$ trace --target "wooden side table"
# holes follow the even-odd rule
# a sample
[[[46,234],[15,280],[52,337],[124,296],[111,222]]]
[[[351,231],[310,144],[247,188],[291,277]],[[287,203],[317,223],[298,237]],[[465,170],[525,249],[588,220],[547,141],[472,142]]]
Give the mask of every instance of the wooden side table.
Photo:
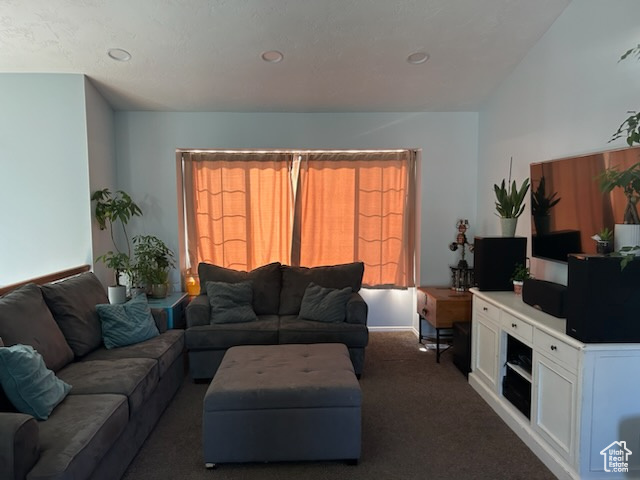
[[[444,329],[451,329],[454,322],[471,322],[472,293],[466,292],[460,292],[453,290],[449,287],[427,286],[421,286],[417,288],[426,294],[426,304],[421,314],[436,331],[436,360],[439,364],[441,353],[449,349],[440,350],[440,331]],[[423,339],[422,330],[422,319],[420,319],[419,328],[419,341],[421,344]]]

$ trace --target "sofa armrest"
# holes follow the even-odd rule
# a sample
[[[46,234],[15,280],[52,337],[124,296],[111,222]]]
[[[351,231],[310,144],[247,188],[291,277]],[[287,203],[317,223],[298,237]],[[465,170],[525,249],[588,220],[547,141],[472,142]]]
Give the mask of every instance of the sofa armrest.
[[[159,332],[162,333],[166,332],[168,328],[168,315],[165,309],[159,308],[152,308],[151,311],[152,315],[157,327]]]
[[[368,306],[360,294],[356,292],[357,293],[353,293],[347,303],[347,309],[346,322],[354,324],[367,324]]]
[[[204,295],[200,295],[194,298],[189,304],[186,309],[186,322],[187,328],[196,326],[209,325],[210,323],[210,306],[207,294]]]
[[[0,412],[0,472],[2,472],[2,478],[23,480],[39,459],[39,429],[37,421],[30,415],[18,413]]]

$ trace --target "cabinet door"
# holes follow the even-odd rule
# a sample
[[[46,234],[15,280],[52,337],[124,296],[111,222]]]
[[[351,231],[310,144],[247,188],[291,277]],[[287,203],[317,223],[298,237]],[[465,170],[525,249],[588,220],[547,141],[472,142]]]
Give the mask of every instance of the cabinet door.
[[[494,391],[498,392],[498,377],[499,371],[498,358],[500,331],[499,327],[492,322],[479,315],[475,315],[472,330],[473,343],[472,346],[473,350],[472,355],[473,361],[472,370],[474,374]]]
[[[566,370],[550,359],[538,352],[534,352],[534,387],[532,403],[532,421],[533,427],[551,446],[555,451],[572,464],[575,438],[576,375]]]

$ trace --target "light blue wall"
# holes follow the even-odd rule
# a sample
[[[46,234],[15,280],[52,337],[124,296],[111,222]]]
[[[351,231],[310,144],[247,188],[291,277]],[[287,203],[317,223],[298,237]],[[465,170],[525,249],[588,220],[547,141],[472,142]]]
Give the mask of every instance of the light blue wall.
[[[574,0],[501,86],[480,113],[478,188],[478,231],[485,235],[498,234],[498,221],[494,213],[493,184],[508,176],[509,157],[513,156],[515,178],[522,179],[528,176],[530,163],[625,146],[624,140],[607,143],[620,123],[628,116],[627,111],[640,108],[640,62],[634,59],[618,63],[621,54],[640,43],[640,2],[636,0]],[[567,265],[535,259],[532,264],[534,274],[539,278],[566,283]],[[517,234],[530,237],[530,211],[528,205],[518,224]]]
[[[469,218],[473,229],[475,219],[477,130],[477,113],[260,113],[178,113],[116,112],[116,129],[118,185],[131,193],[140,201],[145,216],[135,224],[135,230],[158,235],[174,249],[178,249],[179,237],[175,149],[180,148],[251,148],[352,149],[422,148],[422,166],[420,186],[422,191],[420,272],[422,284],[449,284],[449,264],[457,261],[457,256],[448,250],[448,244],[455,239],[457,218]],[[389,306],[388,295],[378,309],[373,305],[370,321],[373,326],[414,326],[415,303],[412,298],[394,301]],[[177,274],[171,279],[176,285],[180,282]]]
[[[49,74],[0,74],[0,206],[0,286],[91,262],[91,237],[84,87],[83,75]]]

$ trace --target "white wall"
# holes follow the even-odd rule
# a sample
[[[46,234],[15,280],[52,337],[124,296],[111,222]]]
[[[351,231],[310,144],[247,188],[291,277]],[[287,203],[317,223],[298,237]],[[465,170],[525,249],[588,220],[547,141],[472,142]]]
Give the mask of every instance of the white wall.
[[[87,157],[87,143],[83,79],[83,75],[47,74],[0,74],[0,217],[0,285],[5,285],[91,262],[91,237]]]
[[[554,24],[500,87],[480,113],[479,136],[478,200],[477,231],[483,235],[499,235],[498,219],[494,214],[493,184],[508,176],[509,157],[513,156],[515,178],[520,181],[529,176],[530,163],[625,146],[623,139],[609,145],[611,135],[628,115],[626,111],[640,108],[640,62],[634,59],[618,63],[621,54],[640,43],[640,2],[636,0],[573,0]],[[534,259],[531,266],[536,277],[566,284],[567,269],[565,264]],[[518,224],[517,234],[530,237],[530,211],[528,205]]]
[[[85,77],[84,82],[86,106],[86,115],[89,177],[89,188],[90,194],[100,189],[108,188],[112,191],[116,190],[115,138],[114,125],[114,113],[111,107],[93,85],[89,79]],[[114,248],[108,231],[100,231],[93,214],[93,205],[91,205],[91,220],[92,260]],[[107,269],[102,262],[94,263],[94,272],[105,286],[114,284],[113,272]]]
[[[333,114],[317,113],[184,113],[116,112],[117,175],[119,187],[129,192],[143,209],[144,217],[133,224],[135,231],[158,235],[173,249],[178,250],[178,223],[175,154],[176,148],[274,148],[329,149],[422,148],[421,265],[421,284],[449,284],[449,263],[457,262],[457,256],[448,250],[448,244],[455,239],[455,226],[457,218],[469,218],[473,229],[475,223],[477,128],[477,113],[337,113]],[[370,325],[410,327],[415,322],[413,293],[409,291],[404,295],[378,294],[379,302],[370,300]],[[180,283],[175,271],[171,282]]]

